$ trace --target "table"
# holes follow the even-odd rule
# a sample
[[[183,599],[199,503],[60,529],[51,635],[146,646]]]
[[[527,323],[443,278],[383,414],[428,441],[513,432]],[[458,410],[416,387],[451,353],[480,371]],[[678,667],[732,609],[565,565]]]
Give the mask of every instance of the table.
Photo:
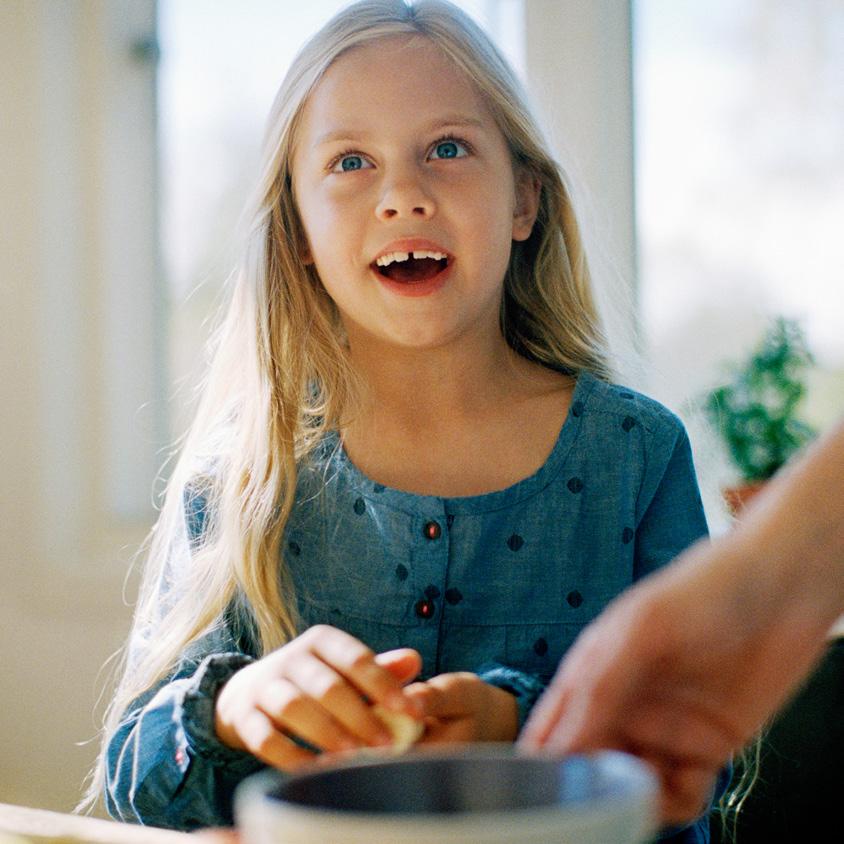
[[[28,844],[32,842],[56,844],[205,844],[233,842],[237,840],[233,833],[222,831],[205,831],[201,833],[191,834],[121,823],[97,818],[67,814],[0,803],[0,843]]]

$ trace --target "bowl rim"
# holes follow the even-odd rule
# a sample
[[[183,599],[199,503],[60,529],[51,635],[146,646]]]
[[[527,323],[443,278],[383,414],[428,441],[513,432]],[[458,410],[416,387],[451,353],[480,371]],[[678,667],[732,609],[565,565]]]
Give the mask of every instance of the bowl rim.
[[[339,823],[361,828],[377,828],[382,831],[406,826],[409,818],[433,832],[439,827],[450,831],[469,830],[478,824],[512,826],[515,822],[525,833],[563,822],[569,825],[585,827],[607,817],[607,805],[612,806],[613,815],[626,816],[641,823],[643,832],[653,832],[657,827],[656,809],[657,780],[649,766],[634,756],[618,751],[599,751],[594,753],[557,755],[522,751],[508,744],[445,750],[432,748],[416,749],[400,756],[354,757],[336,760],[328,764],[313,764],[294,775],[271,769],[266,769],[245,779],[235,792],[235,816],[239,826],[258,809],[274,819],[297,824],[315,821],[329,825]],[[598,798],[586,798],[563,804],[498,810],[472,810],[444,813],[416,812],[375,812],[314,806],[269,796],[269,790],[294,778],[303,779],[331,771],[356,770],[385,765],[395,768],[425,760],[446,761],[466,758],[488,760],[526,759],[562,763],[577,760],[606,769],[626,781],[628,788],[620,793]]]

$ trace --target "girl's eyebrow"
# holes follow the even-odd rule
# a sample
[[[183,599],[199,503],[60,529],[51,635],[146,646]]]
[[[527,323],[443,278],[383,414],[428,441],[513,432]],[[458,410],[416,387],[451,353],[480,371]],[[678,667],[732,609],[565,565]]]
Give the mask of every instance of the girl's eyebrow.
[[[366,138],[366,132],[358,132],[351,130],[343,129],[339,129],[322,134],[316,138],[314,145],[319,146],[339,141],[360,141]]]
[[[428,131],[440,131],[445,129],[484,128],[488,127],[488,122],[473,116],[455,115],[451,115],[444,118],[441,118],[434,121],[427,127]]]
[[[455,114],[438,117],[422,128],[426,132],[441,131],[446,129],[485,128],[488,124],[483,120],[473,116]],[[346,141],[359,142],[365,140],[369,134],[368,132],[341,128],[324,133],[316,138],[314,145],[319,146],[340,141]]]

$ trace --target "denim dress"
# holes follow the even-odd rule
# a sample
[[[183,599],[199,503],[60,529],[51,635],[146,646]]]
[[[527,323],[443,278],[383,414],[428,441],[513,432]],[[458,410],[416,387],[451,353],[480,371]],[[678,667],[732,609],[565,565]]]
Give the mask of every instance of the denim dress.
[[[422,654],[422,680],[444,672],[469,671],[517,696],[520,726],[580,631],[619,593],[708,533],[688,439],[680,420],[655,400],[584,373],[578,377],[567,416],[550,455],[537,472],[505,489],[481,495],[451,498],[413,494],[374,483],[351,463],[337,434],[329,434],[299,473],[296,499],[283,536],[282,554],[293,581],[302,631],[315,624],[328,624],[347,631],[377,652],[408,646]],[[190,646],[169,679],[131,704],[108,746],[106,804],[112,816],[129,821],[182,829],[231,824],[233,788],[247,775],[263,767],[252,755],[224,747],[214,736],[214,696],[232,673],[260,655],[233,611],[222,626]],[[207,513],[200,498],[186,498],[186,544],[201,535]],[[707,842],[706,821],[667,835],[666,842]],[[136,657],[144,648],[143,637],[130,647]]]

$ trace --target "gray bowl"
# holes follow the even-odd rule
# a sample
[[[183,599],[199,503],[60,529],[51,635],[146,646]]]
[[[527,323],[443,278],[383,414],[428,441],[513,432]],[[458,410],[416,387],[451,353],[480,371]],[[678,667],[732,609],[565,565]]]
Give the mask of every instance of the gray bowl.
[[[294,777],[267,770],[246,780],[237,790],[235,806],[237,822],[245,844],[397,844],[534,842],[538,844],[641,844],[655,831],[656,781],[648,769],[635,758],[617,752],[555,759],[520,754],[510,745],[493,745],[441,752],[418,750],[402,756],[350,760],[329,766],[315,766]]]

